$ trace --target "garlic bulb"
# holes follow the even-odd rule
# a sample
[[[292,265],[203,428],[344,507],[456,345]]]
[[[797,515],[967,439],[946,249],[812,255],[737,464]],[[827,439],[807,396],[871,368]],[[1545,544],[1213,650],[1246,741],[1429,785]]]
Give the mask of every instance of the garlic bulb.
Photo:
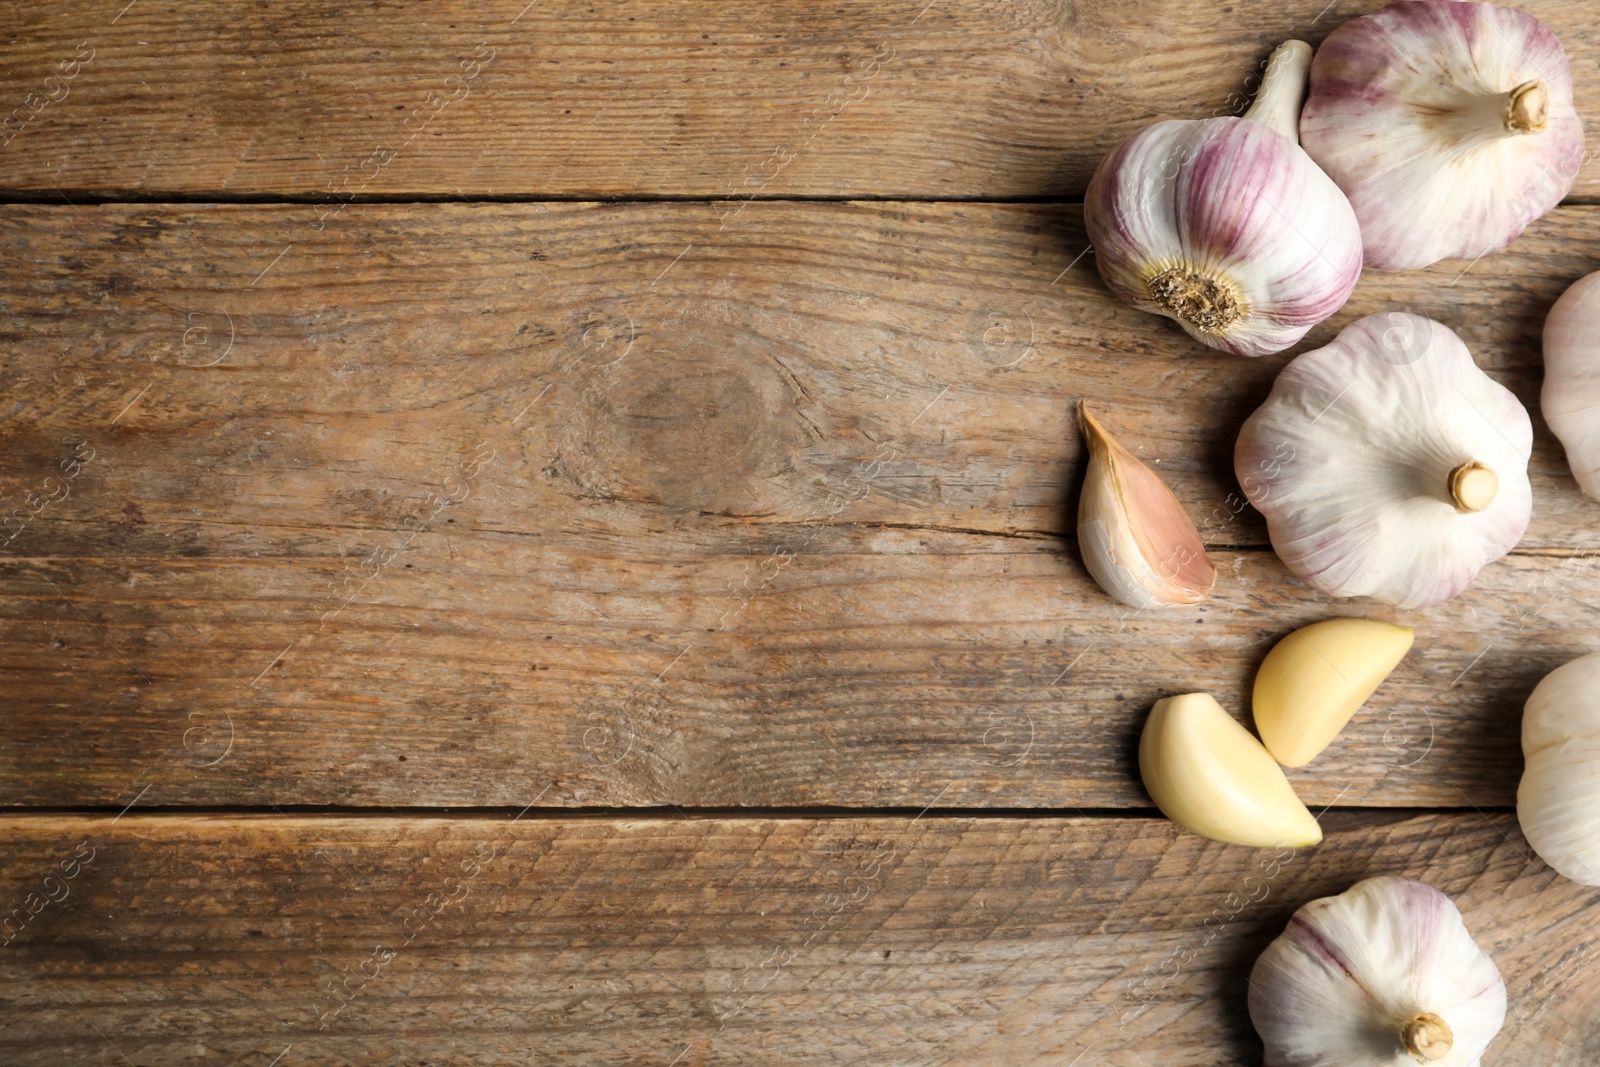
[[[1321,827],[1299,799],[1279,766],[1256,738],[1225,711],[1209,693],[1190,693],[1157,701],[1140,736],[1139,763],[1142,781],[1159,809],[1174,822],[1198,834],[1219,841],[1259,847],[1315,845],[1322,840]]]
[[[1593,498],[1600,499],[1600,271],[1578,280],[1558,299],[1546,317],[1543,335],[1545,376],[1541,396],[1541,407],[1547,423],[1565,448],[1568,463],[1582,491]]]
[[[1310,93],[1299,122],[1303,147],[1346,193],[1360,222],[1367,266],[1383,269],[1419,268],[1444,258],[1479,257],[1508,245],[1526,226],[1558,203],[1575,182],[1583,150],[1582,124],[1573,107],[1571,79],[1562,47],[1552,33],[1532,15],[1487,3],[1398,2],[1337,27],[1321,46],[1311,67]]]
[[[1395,606],[1414,608],[1446,600],[1462,591],[1482,567],[1511,550],[1530,520],[1532,500],[1526,469],[1533,438],[1529,417],[1515,396],[1478,369],[1463,342],[1445,326],[1413,314],[1396,313],[1370,315],[1348,325],[1330,345],[1298,356],[1279,375],[1267,400],[1244,424],[1235,451],[1235,470],[1248,499],[1265,515],[1273,547],[1292,573],[1334,596],[1368,596]]]
[[[1156,123],[1123,140],[1100,164],[1085,194],[1084,219],[1102,279],[1118,298],[1135,307],[1175,319],[1192,337],[1214,348],[1248,357],[1284,350],[1344,305],[1357,280],[1362,262],[1359,224],[1343,194],[1298,146],[1297,121],[1311,50],[1304,42],[1289,41],[1273,54],[1254,105],[1244,116]]]
[[[1454,904],[1442,892],[1424,883],[1390,875],[1363,880],[1342,894],[1313,901],[1297,910],[1286,930],[1259,956],[1249,980],[1248,1006],[1253,1025],[1266,1046],[1265,1067],[1400,1067],[1428,1062],[1443,1067],[1477,1067],[1481,1055],[1503,1024],[1506,1007],[1505,985],[1492,959],[1474,942]]]
[[[1264,660],[1255,679],[1252,701],[1253,715],[1264,746],[1283,766],[1301,767],[1325,749],[1411,648],[1415,634],[1411,628],[1360,618],[1336,618],[1300,627],[1277,643]]]
[[[1517,813],[1524,834],[1538,855],[1565,877],[1586,885],[1600,886],[1600,653],[1588,654],[1555,669],[1537,685],[1526,703],[1522,725],[1522,744],[1526,763],[1518,794]]]
[[[1202,600],[1215,583],[1216,573],[1205,554],[1203,543],[1180,503],[1157,474],[1113,439],[1082,405],[1079,416],[1090,454],[1077,518],[1079,542],[1086,569],[1101,587],[1117,601],[1134,608],[1156,608],[1172,604],[1194,604]]]

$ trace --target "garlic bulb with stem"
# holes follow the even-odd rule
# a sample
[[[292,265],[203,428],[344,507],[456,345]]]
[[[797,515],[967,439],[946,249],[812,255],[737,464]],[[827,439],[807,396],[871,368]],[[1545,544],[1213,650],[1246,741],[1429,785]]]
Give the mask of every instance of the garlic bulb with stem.
[[[1451,1067],[1476,1067],[1482,1053],[1504,1024],[1506,989],[1493,960],[1475,943],[1454,903],[1443,893],[1424,883],[1400,877],[1382,876],[1362,880],[1341,895],[1312,901],[1295,912],[1286,929],[1258,958],[1249,980],[1248,1005],[1252,1023],[1266,1046],[1265,1067],[1392,1067],[1420,1063]]]
[[[1235,471],[1250,502],[1266,516],[1271,543],[1290,571],[1333,596],[1367,596],[1395,606],[1415,609],[1460,594],[1483,566],[1507,553],[1519,540],[1531,517],[1532,497],[1526,469],[1532,445],[1532,422],[1516,397],[1477,368],[1463,341],[1445,326],[1413,314],[1396,312],[1368,316],[1346,326],[1330,345],[1298,356],[1280,373],[1267,400],[1243,425],[1235,450]]]
[[[1526,702],[1522,724],[1522,745],[1526,764],[1518,791],[1517,814],[1525,837],[1541,858],[1561,874],[1581,884],[1600,887],[1600,653],[1591,653],[1558,667],[1539,682]]]
[[[1478,257],[1500,249],[1561,200],[1575,181],[1583,151],[1582,124],[1574,109],[1569,68],[1559,41],[1539,20],[1523,12],[1486,3],[1403,0],[1337,27],[1321,46],[1311,67],[1310,92],[1299,123],[1304,148],[1346,193],[1360,221],[1367,265],[1379,269],[1420,268],[1443,258]]]
[[[1217,573],[1206,557],[1203,542],[1178,500],[1157,474],[1110,436],[1081,403],[1079,413],[1089,455],[1078,515],[1079,546],[1087,570],[1104,591],[1123,604],[1142,609],[1200,602],[1213,587]]]
[[[1565,291],[1547,314],[1543,334],[1544,381],[1541,396],[1541,409],[1548,425],[1564,447],[1569,465],[1583,493],[1600,500],[1600,271],[1581,278]]]
[[[1258,356],[1283,350],[1344,305],[1357,280],[1362,262],[1360,228],[1344,195],[1299,146],[1296,124],[1312,50],[1304,42],[1288,41],[1273,53],[1254,104],[1243,117],[1161,121],[1121,142],[1098,167],[1085,195],[1084,219],[1101,276],[1114,295],[1132,306],[1175,319],[1194,339],[1237,355]]]

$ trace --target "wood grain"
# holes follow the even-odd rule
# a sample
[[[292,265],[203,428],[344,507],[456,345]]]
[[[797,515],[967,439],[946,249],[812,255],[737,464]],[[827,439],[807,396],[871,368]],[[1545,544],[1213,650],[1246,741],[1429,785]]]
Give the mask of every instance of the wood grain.
[[[1170,1066],[1258,1064],[1262,1053],[1244,1010],[1248,967],[1298,906],[1376,874],[1403,873],[1446,891],[1506,978],[1510,1009],[1485,1062],[1579,1067],[1600,1055],[1593,1019],[1600,1006],[1600,891],[1562,880],[1531,855],[1510,815],[1331,813],[1327,841],[1314,850],[1252,850],[1206,842],[1153,819],[520,820],[148,817],[4,819],[0,902],[38,912],[13,925],[0,957],[0,1053],[8,1064],[221,1062],[286,1067],[403,1061],[444,1065],[510,1063],[1062,1064],[1129,1064],[1157,1054]]]
[[[1207,688],[1243,717],[1254,664],[1291,627],[1339,612],[1417,624],[1418,647],[1332,750],[1295,776],[1310,804],[1505,806],[1515,797],[1520,703],[1543,672],[1600,644],[1587,581],[1600,529],[1536,413],[1541,315],[1567,281],[1597,266],[1587,239],[1597,209],[1562,208],[1506,253],[1460,268],[1367,276],[1347,309],[1303,345],[1321,344],[1354,316],[1392,307],[1426,311],[1458,329],[1485,367],[1535,408],[1536,517],[1523,546],[1453,602],[1413,614],[1323,598],[1291,578],[1267,550],[1260,517],[1237,508],[1230,442],[1285,360],[1226,358],[1111,300],[1084,261],[1075,207],[754,203],[729,227],[705,205],[353,206],[320,228],[310,207],[19,207],[0,220],[11,269],[0,279],[0,342],[10,404],[0,428],[6,527],[0,648],[13,711],[0,724],[1,802],[58,805],[161,804],[524,805],[549,786],[543,805],[922,805],[945,789],[950,804],[1053,808],[1146,805],[1130,756],[1148,705],[1171,692]],[[1088,582],[1069,534],[1081,456],[1070,410],[1090,396],[1109,427],[1160,467],[1214,546],[1222,581],[1206,606],[1129,615]]]
[[[0,73],[0,109],[15,135],[0,134],[0,189],[40,196],[317,196],[340,201],[354,197],[595,196],[997,198],[1081,195],[1097,161],[1119,140],[1151,121],[1239,113],[1271,48],[1292,35],[1318,44],[1339,22],[1383,6],[1381,0],[1315,0],[1231,5],[1153,0],[851,0],[821,7],[803,0],[687,4],[649,0],[613,10],[571,0],[317,3],[267,0],[251,4],[64,1],[0,5],[7,61]],[[1586,5],[1532,0],[1520,6],[1549,23],[1572,58],[1579,114],[1600,110],[1600,70],[1590,61],[1598,32]],[[1590,160],[1581,169],[1575,196],[1600,196],[1600,166]]]
[[[0,257],[0,1017],[0,1061],[8,1065],[590,1064],[1247,1065],[1262,1059],[1244,1007],[1248,967],[1298,906],[1384,872],[1428,880],[1450,894],[1507,979],[1511,1010],[1486,1064],[1600,1063],[1600,891],[1560,879],[1532,854],[1514,819],[1521,701],[1545,671],[1600,644],[1591,590],[1600,523],[1537,411],[1542,317],[1566,284],[1599,267],[1600,164],[1585,161],[1572,197],[1502,255],[1366,277],[1345,310],[1308,336],[1304,351],[1368,312],[1414,310],[1450,325],[1533,413],[1535,518],[1522,544],[1455,601],[1416,613],[1324,598],[1287,575],[1233,479],[1232,440],[1288,358],[1227,358],[1108,298],[1071,204],[1108,148],[1149,121],[1240,112],[1270,49],[1290,35],[1313,42],[1383,0],[1216,5],[1132,0],[540,3],[0,1],[0,201]],[[1413,624],[1417,646],[1331,749],[1290,777],[1329,835],[1316,850],[1240,850],[1187,835],[1149,809],[1133,757],[1147,708],[1162,695],[1206,688],[1246,723],[1252,671],[1283,633],[1334,613]],[[1083,458],[1072,415],[1079,399],[1165,476],[1199,525],[1222,577],[1199,608],[1129,613],[1101,595],[1081,568],[1071,530]],[[1532,1],[1571,56],[1580,115],[1600,108],[1594,5]]]

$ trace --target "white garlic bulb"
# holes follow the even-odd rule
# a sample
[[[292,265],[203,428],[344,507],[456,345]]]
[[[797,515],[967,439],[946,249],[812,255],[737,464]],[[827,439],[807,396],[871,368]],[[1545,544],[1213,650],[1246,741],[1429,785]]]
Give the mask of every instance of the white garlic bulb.
[[[1527,701],[1522,724],[1522,745],[1526,762],[1518,793],[1517,813],[1524,834],[1538,855],[1564,876],[1585,885],[1600,886],[1600,653],[1591,653],[1556,668],[1537,685]]]
[[[1304,42],[1289,41],[1273,54],[1255,102],[1245,116],[1156,123],[1123,140],[1100,164],[1085,194],[1084,219],[1100,273],[1111,292],[1129,305],[1174,319],[1192,336],[1213,348],[1248,357],[1284,350],[1344,305],[1357,280],[1362,262],[1359,224],[1343,194],[1298,145],[1297,120],[1312,50]]]
[[[1546,317],[1543,335],[1545,376],[1541,396],[1541,407],[1547,423],[1563,445],[1570,468],[1582,491],[1593,498],[1600,499],[1600,271],[1576,281],[1556,302]]]
[[[1526,469],[1532,443],[1531,420],[1516,397],[1477,368],[1463,341],[1445,326],[1414,314],[1370,314],[1346,327],[1330,345],[1298,356],[1280,373],[1266,402],[1245,423],[1235,448],[1235,470],[1249,501],[1266,516],[1272,545],[1291,572],[1333,596],[1367,596],[1395,606],[1415,608],[1446,600],[1462,591],[1483,566],[1507,553],[1519,540],[1531,518],[1532,496]]]
[[[1203,599],[1216,582],[1216,571],[1207,558],[1202,540],[1178,500],[1157,474],[1110,436],[1082,405],[1080,419],[1089,454],[1078,519],[1079,545],[1086,568],[1103,590],[1126,606],[1148,610],[1174,604],[1194,604]]]
[[[1337,27],[1320,48],[1311,67],[1310,92],[1299,123],[1303,147],[1347,195],[1360,222],[1367,266],[1383,269],[1420,268],[1443,258],[1480,257],[1510,244],[1528,224],[1555,206],[1573,185],[1582,159],[1583,127],[1573,107],[1571,77],[1561,44],[1540,21],[1520,11],[1477,2],[1398,2]]]
[[[1265,1067],[1414,1067],[1418,1062],[1448,1067],[1473,1067],[1502,1026],[1506,1008],[1506,987],[1492,959],[1474,942],[1454,904],[1443,893],[1424,883],[1390,875],[1363,880],[1341,895],[1315,900],[1296,911],[1286,930],[1259,957],[1251,974],[1248,1004],[1253,1025],[1266,1046]]]

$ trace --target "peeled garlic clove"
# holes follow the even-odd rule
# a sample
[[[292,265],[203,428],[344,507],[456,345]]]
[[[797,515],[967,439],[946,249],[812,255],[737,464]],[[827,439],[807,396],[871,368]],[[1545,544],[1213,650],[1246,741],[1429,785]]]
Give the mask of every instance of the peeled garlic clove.
[[[1334,596],[1367,596],[1398,607],[1415,608],[1446,600],[1462,591],[1483,567],[1515,546],[1531,518],[1532,496],[1526,470],[1532,443],[1531,420],[1515,396],[1478,369],[1463,342],[1445,326],[1413,314],[1395,312],[1368,316],[1347,326],[1330,345],[1298,356],[1279,375],[1266,402],[1245,422],[1235,449],[1235,471],[1249,501],[1266,516],[1273,547],[1292,573]]]
[[[1281,640],[1268,654],[1256,676],[1253,695],[1253,716],[1265,747],[1279,763],[1289,767],[1303,766],[1325,749],[1411,648],[1414,636],[1413,628],[1360,618],[1336,618],[1302,627]]]
[[[1191,693],[1157,701],[1142,732],[1139,761],[1142,779],[1155,804],[1169,819],[1196,833],[1215,840],[1258,847],[1315,845],[1323,839],[1320,826],[1296,795],[1282,771],[1258,740],[1232,718],[1209,693]]]
[[[1361,881],[1341,895],[1315,900],[1296,911],[1286,930],[1258,958],[1249,980],[1248,1005],[1252,1023],[1265,1044],[1265,1067],[1396,1067],[1409,1063],[1436,1063],[1444,1067],[1476,1067],[1482,1053],[1504,1024],[1506,989],[1493,960],[1474,942],[1453,902],[1429,884],[1387,875]]]
[[[1585,885],[1600,886],[1600,653],[1591,653],[1558,667],[1537,685],[1526,703],[1522,726],[1522,743],[1526,764],[1518,793],[1517,812],[1524,835],[1541,858],[1564,876]]]
[[[1541,408],[1547,422],[1564,447],[1569,465],[1583,493],[1600,500],[1600,271],[1576,281],[1556,302],[1546,317],[1543,335],[1545,377],[1541,397]]]
[[[1367,266],[1383,269],[1419,268],[1444,258],[1475,258],[1506,246],[1531,222],[1557,204],[1573,185],[1583,156],[1583,126],[1573,107],[1571,80],[1565,55],[1555,36],[1532,15],[1487,3],[1400,3],[1340,25],[1321,46],[1311,67],[1310,93],[1299,122],[1305,149],[1347,195],[1360,222]]]
[[[1079,508],[1078,535],[1085,566],[1099,585],[1116,600],[1134,608],[1157,608],[1173,604],[1198,604],[1215,584],[1216,572],[1205,555],[1204,545],[1180,503],[1157,474],[1113,439],[1082,405],[1079,417],[1088,446],[1089,460]]]
[[[1113,295],[1136,308],[1172,318],[1201,343],[1238,355],[1258,356],[1286,349],[1345,304],[1361,268],[1361,237],[1355,216],[1341,191],[1298,145],[1296,123],[1312,49],[1292,40],[1273,53],[1254,106],[1244,116],[1155,123],[1126,139],[1100,164],[1085,195],[1084,218],[1100,274]]]

